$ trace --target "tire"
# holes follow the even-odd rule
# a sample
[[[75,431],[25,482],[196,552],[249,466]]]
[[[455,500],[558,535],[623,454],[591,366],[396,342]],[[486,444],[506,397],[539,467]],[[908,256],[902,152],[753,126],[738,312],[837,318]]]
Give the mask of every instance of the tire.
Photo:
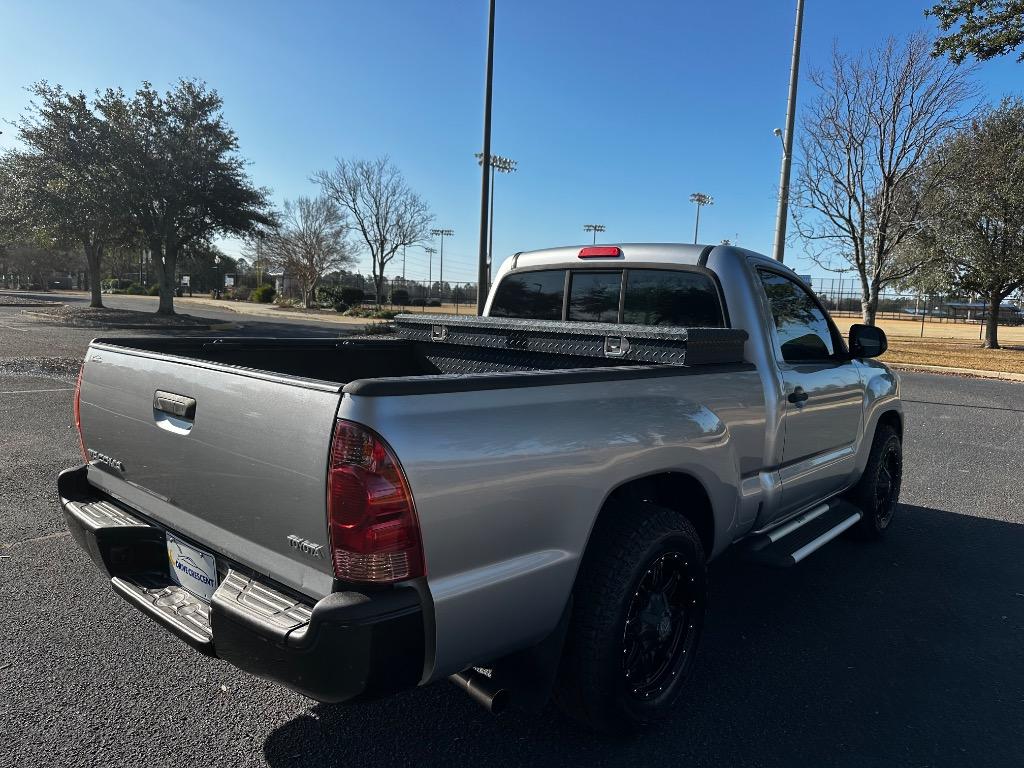
[[[879,425],[875,434],[866,468],[861,478],[848,495],[849,500],[862,510],[863,515],[860,521],[850,529],[851,536],[865,540],[876,540],[881,538],[890,527],[898,502],[902,478],[902,447],[899,435],[894,428],[888,425]]]
[[[607,509],[598,521],[581,564],[573,593],[573,607],[554,699],[567,714],[597,731],[625,731],[667,717],[692,671],[707,608],[707,584],[706,561],[701,542],[693,526],[677,513],[644,501]]]

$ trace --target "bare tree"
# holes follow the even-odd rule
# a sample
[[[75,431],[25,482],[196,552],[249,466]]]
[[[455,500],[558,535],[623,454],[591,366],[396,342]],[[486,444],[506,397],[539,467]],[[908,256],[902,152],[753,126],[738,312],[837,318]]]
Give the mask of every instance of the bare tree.
[[[920,250],[901,247],[921,229],[921,202],[937,173],[924,171],[934,155],[930,151],[950,133],[964,124],[976,107],[977,88],[972,79],[974,67],[960,67],[930,56],[931,41],[918,33],[901,42],[891,37],[878,49],[853,57],[834,49],[830,70],[810,75],[817,93],[805,111],[794,200],[794,218],[798,235],[808,246],[811,258],[826,269],[835,270],[837,261],[851,264],[860,276],[863,321],[873,325],[880,291],[886,284],[903,279],[921,266]]]
[[[334,171],[321,171],[312,178],[348,214],[370,253],[376,305],[383,302],[384,272],[387,265],[401,248],[423,240],[427,235],[427,229],[433,218],[425,201],[409,188],[401,173],[388,157],[384,156],[375,160],[338,160]]]
[[[294,201],[285,201],[283,213],[280,218],[279,226],[266,237],[263,247],[267,261],[298,281],[302,292],[304,307],[309,308],[315,299],[315,290],[324,274],[352,265],[355,260],[352,247],[346,239],[349,227],[345,214],[330,197],[322,196],[316,198],[300,197]]]

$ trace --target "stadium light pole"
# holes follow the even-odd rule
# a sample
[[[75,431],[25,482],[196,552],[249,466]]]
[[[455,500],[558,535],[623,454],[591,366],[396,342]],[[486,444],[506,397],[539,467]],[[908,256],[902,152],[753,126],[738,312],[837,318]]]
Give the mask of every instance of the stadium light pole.
[[[783,139],[783,152],[780,181],[776,228],[773,252],[773,259],[783,263],[788,214],[788,207],[793,139],[801,47],[804,0],[797,0],[795,28],[787,105],[786,126],[785,133],[781,135],[779,129],[775,129],[776,135]]]
[[[694,241],[695,245],[698,241],[700,214],[701,207],[713,205],[714,201],[712,196],[701,192],[697,192],[690,195],[689,200],[697,205]]]
[[[440,250],[439,281],[439,297],[443,292],[443,245],[445,236],[453,236],[455,232],[451,229],[444,228],[442,229],[431,229],[431,235],[440,237]]]
[[[592,232],[593,234],[592,245],[596,244],[596,233],[602,233],[606,231],[606,227],[601,224],[585,224],[583,228],[585,232]]]
[[[514,173],[517,169],[517,161],[503,156],[491,154],[490,161],[492,171],[490,175],[490,208],[488,226],[487,267],[488,281],[490,276],[493,256],[493,239],[495,180],[495,172],[506,173]],[[482,164],[483,153],[475,153],[478,164]]]
[[[434,248],[429,246],[424,246],[423,249],[428,255],[428,281],[426,293],[429,295],[432,287],[432,256],[438,251]]]
[[[477,314],[483,315],[489,278],[489,267],[487,263],[489,183],[491,176],[491,162],[481,162],[481,194],[478,269]],[[485,82],[485,94],[482,157],[491,158],[491,120],[495,5],[495,0],[490,0],[489,4],[487,52]]]

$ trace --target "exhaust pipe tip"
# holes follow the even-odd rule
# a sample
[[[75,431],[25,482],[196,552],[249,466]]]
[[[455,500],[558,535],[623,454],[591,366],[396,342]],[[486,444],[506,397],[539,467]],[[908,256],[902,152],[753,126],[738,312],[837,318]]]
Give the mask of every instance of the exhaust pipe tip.
[[[493,679],[472,669],[449,676],[450,681],[465,692],[474,700],[492,714],[499,715],[507,709],[510,698],[508,690],[496,684]]]

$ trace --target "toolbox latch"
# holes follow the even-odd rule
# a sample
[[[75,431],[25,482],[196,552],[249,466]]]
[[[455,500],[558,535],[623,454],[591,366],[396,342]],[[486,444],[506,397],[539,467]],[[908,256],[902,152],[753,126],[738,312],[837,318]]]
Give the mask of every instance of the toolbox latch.
[[[605,341],[604,352],[607,357],[621,357],[627,353],[629,349],[629,342],[625,337],[619,336],[606,336]]]
[[[431,325],[431,341],[445,341],[448,336],[448,330],[446,326],[440,325]]]

